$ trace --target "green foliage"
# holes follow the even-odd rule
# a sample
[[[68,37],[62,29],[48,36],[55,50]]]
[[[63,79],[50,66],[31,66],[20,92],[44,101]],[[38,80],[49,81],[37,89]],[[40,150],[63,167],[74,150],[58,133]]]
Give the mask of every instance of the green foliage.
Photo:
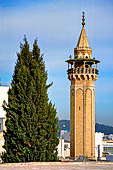
[[[56,110],[54,106],[51,102],[49,102],[47,91],[51,84],[46,86],[47,77],[47,73],[45,70],[45,64],[43,60],[43,55],[40,54],[40,50],[37,44],[37,40],[35,40],[33,45],[33,49],[34,50],[30,51],[28,42],[25,36],[24,40],[24,44],[20,44],[20,53],[17,54],[18,59],[15,68],[12,82],[11,87],[8,92],[8,104],[4,101],[3,107],[6,112],[6,130],[4,133],[4,137],[5,141],[4,148],[7,151],[3,153],[2,158],[3,162],[13,162],[46,161],[58,161],[57,154],[57,146],[59,142],[57,133],[58,129],[57,125],[58,121],[56,114]]]

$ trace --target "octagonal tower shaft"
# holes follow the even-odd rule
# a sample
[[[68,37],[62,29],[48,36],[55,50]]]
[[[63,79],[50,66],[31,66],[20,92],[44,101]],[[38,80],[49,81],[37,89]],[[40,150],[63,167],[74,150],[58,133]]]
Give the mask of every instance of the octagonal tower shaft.
[[[99,63],[99,61],[94,58],[92,60],[92,50],[89,46],[84,26],[85,25],[84,18],[84,14],[83,16],[82,28],[81,33],[76,47],[74,50],[74,57],[73,59],[70,55],[70,59],[66,61],[68,64],[68,68],[67,72],[68,74],[68,78],[71,82],[70,91],[70,154],[71,158],[76,158],[80,156],[84,156],[90,158],[94,158],[95,156],[95,80],[97,80],[98,76],[97,63]]]

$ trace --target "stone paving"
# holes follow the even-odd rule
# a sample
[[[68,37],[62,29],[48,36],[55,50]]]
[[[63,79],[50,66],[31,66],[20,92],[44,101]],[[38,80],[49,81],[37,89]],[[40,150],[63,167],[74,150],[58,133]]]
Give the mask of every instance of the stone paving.
[[[36,163],[27,163],[11,164],[13,163],[9,164],[0,164],[0,170],[107,170],[105,169],[109,170],[113,170],[113,163],[98,163],[94,162],[96,163],[89,162],[87,163],[83,162],[85,163],[75,162],[44,162],[46,163],[36,162],[38,163],[34,162]]]

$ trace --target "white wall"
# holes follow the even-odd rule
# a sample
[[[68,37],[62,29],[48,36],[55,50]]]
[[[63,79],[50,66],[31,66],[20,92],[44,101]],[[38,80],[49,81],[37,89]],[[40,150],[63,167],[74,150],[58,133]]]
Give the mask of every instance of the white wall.
[[[100,145],[100,157],[102,157],[103,148],[102,141],[104,134],[105,133],[97,132],[95,134],[95,157],[97,160],[98,154],[98,145]]]
[[[4,100],[7,102],[8,102],[8,94],[7,93],[9,89],[9,87],[1,86],[0,87],[0,117],[3,118],[5,117],[6,113],[3,109],[2,105]]]
[[[64,139],[60,138],[59,140],[58,151],[58,157],[60,157],[64,158]]]
[[[7,103],[8,101],[8,94],[7,94],[9,87],[1,86],[0,87],[0,118],[5,118],[6,112],[4,111],[2,106],[3,104],[4,99]],[[2,146],[4,145],[4,141],[3,132],[2,130],[0,133],[0,152],[1,154],[4,150],[5,151]],[[3,121],[3,130],[5,130],[5,119]]]
[[[65,140],[64,145],[64,155],[65,159],[67,156],[69,159],[70,155],[70,142],[66,142]]]

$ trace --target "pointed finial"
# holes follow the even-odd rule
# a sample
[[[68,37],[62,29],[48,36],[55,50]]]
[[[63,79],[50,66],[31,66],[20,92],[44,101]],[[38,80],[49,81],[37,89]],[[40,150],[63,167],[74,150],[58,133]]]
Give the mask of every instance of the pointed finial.
[[[83,12],[82,19],[82,24],[84,27],[85,23],[85,14],[84,16],[85,12]]]
[[[70,54],[69,59],[72,59],[72,56]]]

